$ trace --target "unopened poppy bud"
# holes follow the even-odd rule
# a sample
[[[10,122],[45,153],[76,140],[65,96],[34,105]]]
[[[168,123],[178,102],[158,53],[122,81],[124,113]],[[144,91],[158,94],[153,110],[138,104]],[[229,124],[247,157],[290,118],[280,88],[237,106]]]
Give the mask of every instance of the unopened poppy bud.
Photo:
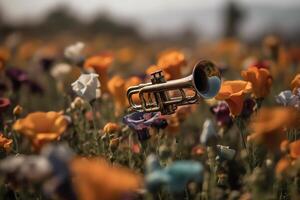
[[[118,146],[120,141],[119,138],[113,138],[115,139],[111,139],[109,145],[110,148],[112,149],[116,149]]]
[[[18,116],[22,114],[23,112],[23,107],[22,107],[19,105],[17,105],[13,110],[13,115]]]
[[[110,134],[120,131],[120,127],[119,125],[115,123],[110,122],[108,123],[104,126],[103,130],[105,134]]]
[[[83,104],[84,104],[84,100],[82,98],[78,97],[76,97],[72,103],[71,106],[73,109],[78,109],[82,108]]]

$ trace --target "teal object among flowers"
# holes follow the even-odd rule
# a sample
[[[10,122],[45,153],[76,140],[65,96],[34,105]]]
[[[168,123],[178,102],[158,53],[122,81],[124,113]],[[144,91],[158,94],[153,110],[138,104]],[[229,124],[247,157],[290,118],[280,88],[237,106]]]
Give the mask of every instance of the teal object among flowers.
[[[164,186],[172,193],[176,193],[183,192],[185,188],[189,182],[194,182],[201,183],[203,179],[203,166],[200,162],[192,161],[177,161],[168,166],[164,168],[161,167],[157,159],[154,155],[147,158],[147,173],[145,181],[146,181],[146,186],[149,191],[153,192]]]

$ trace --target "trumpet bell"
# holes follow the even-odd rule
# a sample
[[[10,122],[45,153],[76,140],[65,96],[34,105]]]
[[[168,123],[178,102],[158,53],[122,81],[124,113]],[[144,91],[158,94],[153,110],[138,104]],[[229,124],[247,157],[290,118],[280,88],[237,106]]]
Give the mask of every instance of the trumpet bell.
[[[192,81],[198,95],[204,98],[212,98],[217,95],[220,89],[221,85],[221,77],[219,71],[212,62],[204,60],[199,62],[195,65],[192,75],[193,76]]]

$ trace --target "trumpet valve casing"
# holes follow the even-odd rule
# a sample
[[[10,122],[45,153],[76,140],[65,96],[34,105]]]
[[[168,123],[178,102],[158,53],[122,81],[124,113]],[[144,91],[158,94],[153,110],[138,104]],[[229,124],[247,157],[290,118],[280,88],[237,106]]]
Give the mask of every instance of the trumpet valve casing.
[[[163,114],[170,114],[175,113],[175,111],[177,108],[177,106],[173,104],[169,105],[165,105],[164,102],[166,102],[170,100],[170,97],[168,91],[160,91],[156,92],[153,92],[154,97],[156,102],[160,109],[160,112]],[[153,84],[157,84],[166,83],[162,70],[161,70],[151,73],[151,83]]]

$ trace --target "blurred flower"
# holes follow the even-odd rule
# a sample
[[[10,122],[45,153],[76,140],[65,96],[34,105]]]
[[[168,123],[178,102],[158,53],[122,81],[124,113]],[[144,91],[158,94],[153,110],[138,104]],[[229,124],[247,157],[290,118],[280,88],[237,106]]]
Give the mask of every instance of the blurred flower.
[[[275,61],[277,61],[279,56],[280,41],[278,37],[274,35],[268,35],[264,40],[263,42],[265,54],[271,59]]]
[[[239,115],[242,112],[244,99],[245,94],[249,93],[252,91],[252,87],[251,83],[246,81],[237,80],[235,81],[224,81],[218,94],[215,98],[218,100],[225,100],[227,103],[229,107],[231,114],[235,116]]]
[[[10,53],[8,49],[0,47],[0,71],[1,73],[4,69],[6,61],[10,58]]]
[[[17,68],[9,68],[7,69],[6,70],[6,74],[7,76],[11,81],[13,85],[13,88],[14,90],[18,90],[22,84],[26,83],[29,80],[28,75],[25,71]]]
[[[7,98],[1,98],[0,96],[0,113],[4,112],[11,104],[10,100]]]
[[[237,152],[233,149],[230,149],[228,146],[218,145],[216,147],[216,153],[217,155],[216,160],[221,160],[219,161],[228,160],[232,160],[234,157],[236,153]]]
[[[289,154],[280,159],[277,164],[275,169],[277,177],[281,177],[284,175],[288,173],[290,174],[294,171],[289,169],[295,165],[295,161],[300,158],[300,140],[297,140],[290,143],[286,140],[281,143],[281,150],[282,150],[286,153],[288,153],[289,150]],[[284,146],[286,147],[283,147]]]
[[[150,76],[152,73],[162,70],[164,77],[165,80],[169,80],[171,79],[171,75],[163,69],[163,67],[156,65],[151,65],[151,66],[147,68],[146,73],[146,74]]]
[[[166,119],[162,118],[160,113],[158,112],[149,113],[139,112],[134,112],[123,117],[123,123],[127,125],[137,134],[140,141],[146,140],[150,138],[150,134],[148,129],[149,127],[162,128],[162,129],[166,127],[167,126]]]
[[[142,187],[142,180],[139,175],[134,173],[128,169],[117,166],[113,166],[108,163],[102,159],[97,159],[75,158],[70,165],[70,169],[72,173],[73,177],[73,181],[74,189],[79,199],[84,200],[97,200],[100,198],[104,200],[117,200],[121,199],[125,194],[133,192],[138,189]]]
[[[6,62],[10,57],[11,56],[10,53],[9,49],[8,49],[4,47],[0,47],[0,61]]]
[[[151,192],[155,192],[163,186],[165,186],[172,193],[179,193],[184,191],[188,183],[192,181],[194,182],[201,183],[203,179],[203,167],[201,163],[196,161],[174,161],[171,165],[164,168],[161,167],[158,160],[155,156],[149,156],[146,161],[146,165],[147,173],[146,178],[145,176],[146,188]]]
[[[3,134],[3,133],[0,132],[0,147],[6,151],[10,151],[11,149],[13,144],[13,140],[5,137]]]
[[[181,69],[185,64],[186,66],[186,61],[183,53],[182,53],[178,51],[165,51],[167,52],[163,52],[160,56],[157,63],[157,66],[162,67],[163,70],[166,71],[167,74],[170,74],[170,79],[177,79],[181,77]]]
[[[194,147],[193,146],[191,154],[193,155],[200,156],[204,154],[206,150],[205,149],[205,148],[199,145],[198,145]]]
[[[203,124],[202,132],[200,138],[201,145],[202,144],[208,146],[215,145],[218,139],[218,135],[214,125],[213,124],[212,120],[208,119],[206,119]]]
[[[32,58],[35,53],[36,53],[38,49],[41,45],[41,42],[37,40],[31,40],[23,42],[17,50],[17,58],[19,58],[21,60],[27,61]]]
[[[126,86],[124,86],[126,90],[130,87],[132,86],[136,86],[142,83],[141,77],[140,79],[138,76],[134,76],[130,77],[127,81],[126,79],[125,85]],[[138,94],[134,95],[132,97],[134,103],[136,104],[140,104],[140,99]]]
[[[77,42],[71,45],[66,47],[64,51],[64,56],[70,60],[76,63],[80,61],[81,60],[83,56],[82,55],[82,50],[84,49],[85,45],[85,44],[81,42]]]
[[[249,141],[253,141],[257,143],[262,143],[266,145],[271,150],[280,148],[280,144],[286,137],[285,131],[291,128],[295,128],[299,127],[300,115],[298,111],[292,108],[284,107],[277,107],[273,108],[264,108],[260,109],[258,113],[253,118],[250,126],[252,130],[252,134],[248,138]]]
[[[119,125],[116,123],[110,122],[108,123],[104,126],[103,131],[105,134],[111,134],[117,132],[119,132],[121,129]]]
[[[287,170],[291,165],[291,159],[287,157],[283,157],[285,158],[281,158],[276,165],[275,171],[278,178],[279,177],[280,177],[287,172]]]
[[[300,89],[300,74],[297,74],[291,82],[290,85],[290,87],[293,92],[294,94],[299,87]]]
[[[291,106],[296,108],[300,108],[300,98],[299,96],[292,93],[292,91],[288,90],[287,90],[280,92],[279,95],[275,96],[276,102],[284,106]]]
[[[232,119],[230,115],[230,111],[228,105],[225,101],[221,101],[216,105],[214,106],[210,109],[213,114],[215,115],[217,123],[220,126],[230,127],[232,124]]]
[[[89,74],[83,74],[74,82],[71,85],[74,92],[81,97],[89,101],[99,98],[101,96],[100,83],[98,79],[98,74],[91,73]]]
[[[296,140],[296,141],[290,143],[289,147],[290,149],[290,155],[292,159],[296,159],[300,158],[300,140]]]
[[[15,106],[15,108],[13,110],[13,115],[18,116],[20,116],[21,115],[23,111],[23,107],[22,107],[19,105]]]
[[[264,68],[250,67],[247,69],[242,71],[241,74],[245,81],[247,81],[251,82],[252,86],[252,91],[256,98],[261,98],[265,97],[269,94],[271,85],[272,85],[272,77],[270,74],[269,70]]]
[[[124,64],[127,64],[134,60],[135,54],[135,53],[134,49],[133,49],[129,47],[124,47],[126,48],[121,48],[117,53],[117,57],[118,61]]]
[[[99,78],[102,88],[103,92],[107,92],[108,90],[108,69],[111,65],[113,61],[113,57],[111,54],[107,53],[102,53],[102,54],[95,56],[93,56],[87,59],[86,60],[84,63],[84,68],[88,70],[91,69],[95,71],[99,76]]]
[[[22,134],[30,139],[33,145],[36,149],[40,149],[43,144],[54,140],[58,139],[62,133],[66,130],[67,126],[67,122],[62,114],[63,113],[56,112],[50,111],[52,112],[36,112],[28,114],[25,118],[17,120],[14,124],[12,129]]]
[[[52,66],[50,73],[54,78],[59,80],[63,80],[64,77],[71,72],[72,66],[66,63],[58,63],[60,64],[56,64],[53,68]]]
[[[0,162],[0,172],[5,175],[9,182],[13,181],[14,182],[28,186],[28,184],[41,184],[43,191],[44,195],[48,198],[57,198],[58,195],[64,199],[75,199],[74,193],[71,187],[72,187],[70,177],[69,163],[73,158],[73,154],[71,150],[64,145],[47,145],[41,151],[40,155],[23,155],[11,156],[6,158]]]
[[[121,114],[127,106],[128,104],[126,93],[126,89],[125,86],[126,82],[125,81],[122,77],[118,76],[114,76],[113,78],[109,80],[108,84],[107,84],[109,92],[113,97],[114,98],[115,110],[115,115],[117,116],[121,115]]]

